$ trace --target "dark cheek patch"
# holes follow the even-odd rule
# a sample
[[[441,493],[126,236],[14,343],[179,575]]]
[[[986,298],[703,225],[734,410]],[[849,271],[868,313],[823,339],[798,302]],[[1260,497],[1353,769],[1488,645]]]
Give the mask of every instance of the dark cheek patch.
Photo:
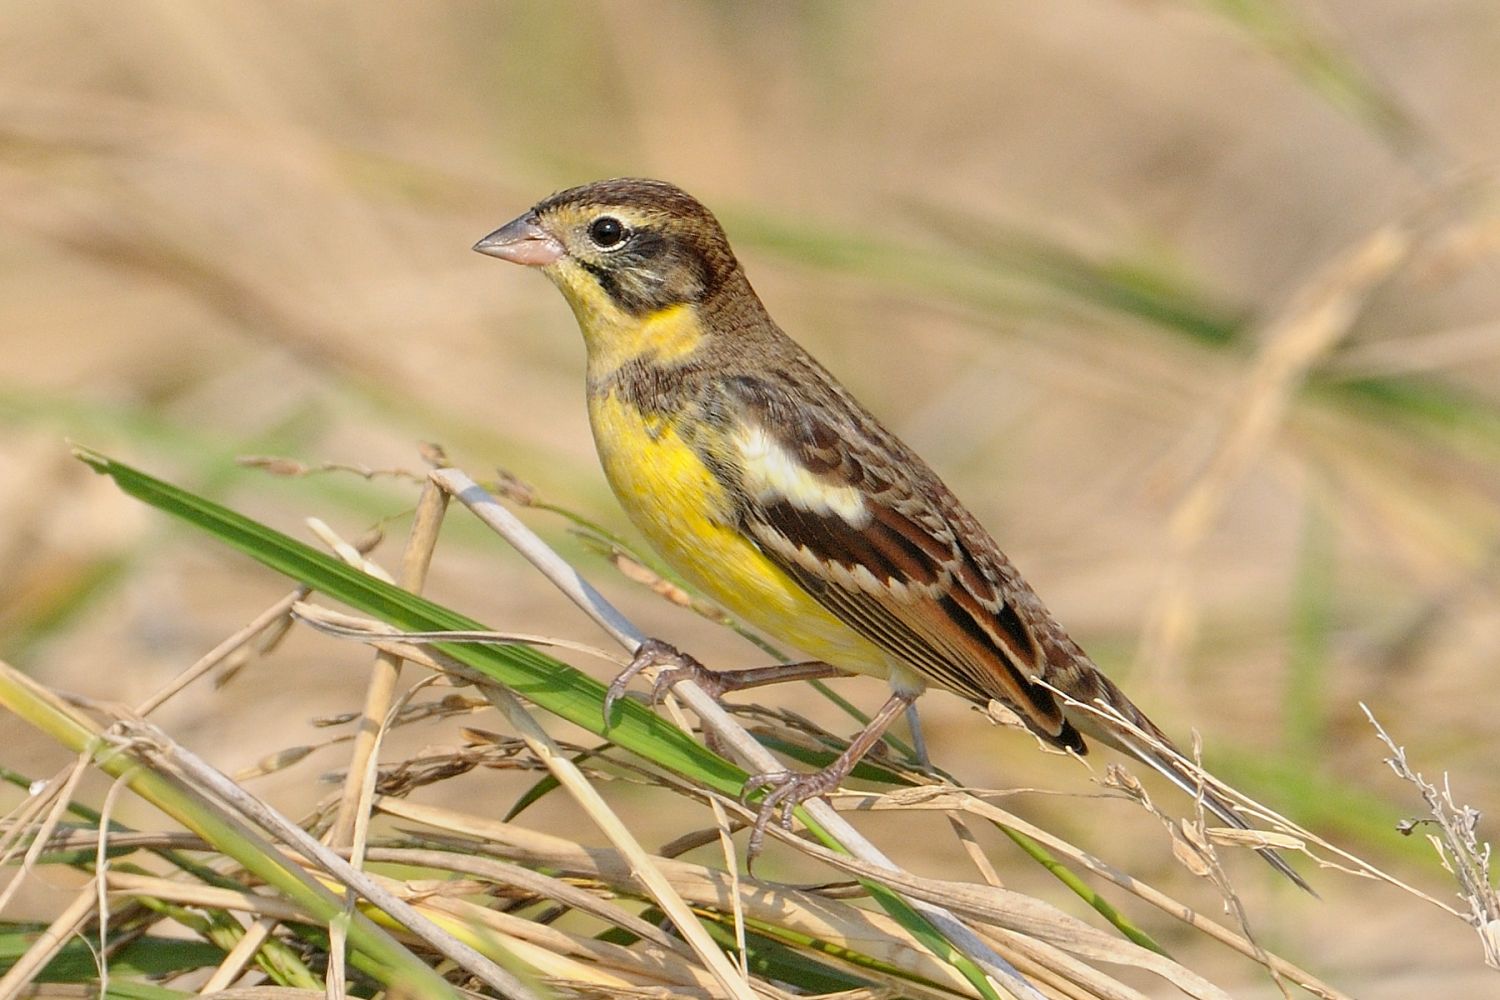
[[[651,230],[638,230],[627,246],[601,262],[580,261],[583,267],[597,279],[600,285],[621,309],[635,316],[643,316],[679,304],[701,301],[706,290],[705,264],[695,246]]]
[[[625,252],[631,257],[643,263],[659,260],[665,253],[667,246],[667,241],[659,232],[652,230],[639,230],[634,236],[629,246]]]

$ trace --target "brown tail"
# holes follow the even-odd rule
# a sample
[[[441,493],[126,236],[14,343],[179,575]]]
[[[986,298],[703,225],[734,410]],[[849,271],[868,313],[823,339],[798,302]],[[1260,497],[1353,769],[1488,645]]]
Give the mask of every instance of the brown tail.
[[[1176,745],[1107,678],[1096,672],[1092,678],[1100,687],[1090,701],[1103,703],[1118,712],[1138,730],[1169,750],[1171,754],[1159,752],[1146,740],[1109,719],[1094,712],[1073,708],[1067,714],[1070,721],[1089,736],[1133,757],[1155,770],[1189,795],[1201,799],[1205,808],[1225,824],[1241,830],[1254,829],[1235,809],[1231,801],[1205,783],[1188,767]],[[1270,848],[1255,848],[1265,861],[1303,890],[1317,898],[1317,892],[1287,862],[1278,852]]]

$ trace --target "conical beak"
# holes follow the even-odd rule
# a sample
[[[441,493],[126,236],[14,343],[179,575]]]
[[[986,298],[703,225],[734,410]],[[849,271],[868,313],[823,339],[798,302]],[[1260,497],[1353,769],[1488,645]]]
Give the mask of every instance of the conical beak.
[[[566,253],[561,243],[540,226],[537,216],[530,212],[513,220],[485,237],[475,244],[473,249],[481,253],[519,264],[535,267],[544,267],[557,261]]]

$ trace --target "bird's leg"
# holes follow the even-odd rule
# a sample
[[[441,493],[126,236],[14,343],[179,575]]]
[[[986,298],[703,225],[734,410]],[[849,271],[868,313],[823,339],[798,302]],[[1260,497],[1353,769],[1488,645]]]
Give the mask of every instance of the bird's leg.
[[[651,703],[659,702],[669,688],[680,681],[691,679],[717,700],[730,692],[797,680],[815,679],[843,675],[842,671],[822,661],[809,661],[735,670],[717,671],[706,668],[696,659],[657,639],[646,639],[638,647],[630,663],[610,684],[605,698],[604,711],[606,722],[611,716],[613,705],[624,694],[631,681],[644,670],[653,667],[663,667],[652,684]]]
[[[799,774],[789,771],[757,774],[747,778],[741,794],[742,800],[759,789],[769,789],[762,801],[747,844],[747,859],[752,861],[761,850],[766,826],[776,817],[784,829],[791,829],[792,809],[806,800],[824,795],[838,788],[858,763],[880,739],[891,723],[914,703],[917,693],[894,693],[840,755],[826,767],[812,774]]]
[[[850,675],[823,661],[813,660],[732,670],[708,670],[698,665],[704,676],[693,674],[693,678],[717,699],[728,693],[799,680],[809,680]],[[673,684],[682,679],[682,671],[674,666],[661,671],[653,685],[652,697],[655,701]]]
[[[907,704],[906,711],[907,721],[911,736],[913,753],[922,771],[930,775],[935,773],[928,752],[924,732],[921,725],[915,701]]]

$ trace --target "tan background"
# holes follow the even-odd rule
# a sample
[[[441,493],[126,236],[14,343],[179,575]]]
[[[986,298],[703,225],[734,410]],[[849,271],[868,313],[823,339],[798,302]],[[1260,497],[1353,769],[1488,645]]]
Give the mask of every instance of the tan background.
[[[1356,703],[1367,701],[1428,774],[1448,773],[1461,800],[1500,807],[1495,666],[1500,647],[1500,287],[1490,192],[1453,196],[1458,177],[1482,178],[1500,143],[1500,8],[1485,0],[1237,4],[1103,0],[994,4],[194,4],[15,4],[0,29],[0,652],[44,681],[101,698],[137,702],[286,590],[284,582],[126,500],[68,458],[65,437],[103,449],[305,536],[300,519],[317,514],[350,536],[410,506],[406,487],[343,476],[287,482],[233,466],[243,453],[416,469],[415,442],[436,439],[477,475],[504,464],[559,502],[623,529],[596,469],[581,404],[581,348],[569,313],[544,281],[468,252],[473,241],[554,189],[601,176],[641,173],[675,180],[718,210],[771,311],[944,474],[1103,665],[1177,734],[1196,726],[1222,772],[1297,818],[1447,900],[1452,891],[1421,841],[1391,831],[1421,806],[1391,775]],[[1232,859],[1265,942],[1361,997],[1477,996],[1496,989],[1463,925],[1397,891],[1320,874],[1324,903],[1297,897],[1249,859]],[[327,734],[308,721],[359,704],[365,653],[302,635],[221,690],[193,689],[159,713],[164,726],[230,771]],[[1426,205],[1412,257],[1351,301],[1352,321],[1305,358],[1310,378],[1233,463],[1217,465],[1248,400],[1272,397],[1251,375],[1267,345],[1307,347],[1309,330],[1276,326],[1312,288],[1353,288],[1338,262]],[[495,626],[600,638],[500,545],[455,522],[431,592]],[[937,695],[923,704],[936,760],[976,785],[1088,792],[1087,776]],[[1038,794],[1008,800],[1016,809],[1212,909],[1212,895],[1175,867],[1158,829],[1127,804]],[[648,628],[724,664],[758,662],[754,650],[637,593],[541,515],[532,518]],[[861,823],[917,870],[968,877],[943,825],[900,831],[871,818]],[[1143,913],[1180,959],[1251,997],[1273,992],[1245,965]],[[328,792],[337,749],[253,784],[294,813]],[[0,764],[41,776],[64,758],[13,720],[0,718]],[[1172,519],[1208,476],[1223,489],[1200,543],[1176,559]],[[501,813],[528,779],[485,772],[443,791]],[[1016,885],[1082,910],[999,840],[991,856]],[[454,742],[453,722],[408,729],[390,754]],[[675,828],[659,799],[641,798],[640,823],[664,839]],[[838,720],[796,689],[767,699]],[[872,681],[841,685],[867,709],[882,696]],[[537,814],[579,828],[565,804]]]

